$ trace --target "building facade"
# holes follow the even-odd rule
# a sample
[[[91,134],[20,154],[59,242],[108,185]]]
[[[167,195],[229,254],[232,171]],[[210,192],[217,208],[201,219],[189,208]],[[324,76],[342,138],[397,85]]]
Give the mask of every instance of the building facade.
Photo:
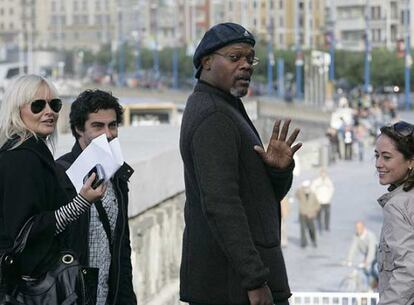
[[[332,33],[336,42],[336,48],[352,50],[365,50],[365,37],[369,38],[370,46],[394,49],[406,35],[403,15],[405,11],[414,9],[414,1],[406,0],[223,0],[35,0],[0,0],[0,60],[4,60],[5,54],[10,51],[17,57],[15,50],[22,50],[28,53],[32,50],[77,50],[86,49],[97,51],[104,45],[111,44],[113,52],[123,43],[158,50],[166,47],[187,46],[188,54],[192,52],[206,30],[216,23],[227,21],[241,23],[255,34],[260,40],[273,42],[274,48],[283,49],[319,49],[327,46],[327,33]],[[409,15],[411,26],[414,13]],[[409,26],[409,30],[414,34],[414,27]],[[414,45],[413,38],[410,45]]]
[[[334,1],[330,0],[329,9],[333,16],[336,40],[336,47],[342,49],[361,51],[365,49],[366,41],[367,36],[371,48],[383,47],[389,49],[396,49],[398,41],[405,39],[406,35],[406,29],[404,16],[406,11],[412,11],[414,8],[414,1],[406,0],[338,0]],[[414,30],[410,25],[413,24],[413,14],[409,14],[409,28],[411,36],[414,34]],[[412,39],[410,47],[414,46]]]

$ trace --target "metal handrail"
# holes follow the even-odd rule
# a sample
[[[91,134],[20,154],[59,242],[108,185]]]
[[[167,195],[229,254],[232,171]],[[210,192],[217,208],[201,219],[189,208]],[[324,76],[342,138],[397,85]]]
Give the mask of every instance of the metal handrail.
[[[335,292],[330,293],[322,292],[292,292],[292,297],[289,299],[290,305],[375,305],[378,303],[379,299],[378,293],[371,292],[373,293]]]

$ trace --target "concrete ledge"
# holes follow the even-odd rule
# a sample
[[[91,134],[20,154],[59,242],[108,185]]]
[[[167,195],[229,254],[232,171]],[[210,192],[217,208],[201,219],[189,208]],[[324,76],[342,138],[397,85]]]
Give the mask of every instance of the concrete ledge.
[[[132,166],[135,171],[130,181],[130,194],[129,217],[133,217],[143,212],[149,208],[179,193],[183,192],[184,188],[183,167],[179,151],[179,126],[163,125],[157,126],[133,127],[120,128],[119,137],[124,156],[126,162]],[[56,158],[69,151],[74,143],[74,137],[70,134],[64,134],[59,137],[55,157]]]

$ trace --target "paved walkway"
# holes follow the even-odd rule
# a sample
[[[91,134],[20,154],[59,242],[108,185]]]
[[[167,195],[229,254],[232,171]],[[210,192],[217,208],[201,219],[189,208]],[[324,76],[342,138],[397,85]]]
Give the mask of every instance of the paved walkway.
[[[290,211],[288,217],[288,246],[284,250],[284,254],[288,271],[289,279],[292,291],[298,292],[303,291],[316,291],[331,292],[338,291],[340,281],[351,269],[340,264],[346,257],[354,232],[354,225],[357,220],[363,220],[368,228],[379,237],[382,221],[382,211],[376,200],[380,196],[386,192],[386,187],[379,185],[375,167],[374,151],[373,147],[368,147],[366,151],[364,162],[354,161],[339,161],[328,168],[328,172],[335,186],[335,192],[331,207],[331,232],[324,231],[322,235],[318,235],[318,247],[314,249],[311,245],[304,249],[300,248],[300,238],[298,216],[298,205],[296,201],[290,204]],[[303,180],[315,178],[320,173],[318,169],[304,171],[300,176],[295,178],[292,188],[291,193],[300,185]],[[413,123],[414,117],[413,113],[402,113],[401,118]]]

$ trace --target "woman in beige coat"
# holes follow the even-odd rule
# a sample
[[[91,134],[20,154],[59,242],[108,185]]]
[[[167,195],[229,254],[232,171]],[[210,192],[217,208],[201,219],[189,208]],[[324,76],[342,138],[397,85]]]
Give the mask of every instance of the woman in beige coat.
[[[414,125],[401,121],[389,126],[380,128],[381,133],[377,139],[375,148],[376,166],[380,184],[389,185],[388,192],[377,200],[383,209],[384,220],[380,240],[378,255],[379,283],[379,292],[380,300],[378,305],[410,305],[414,303],[414,194],[414,174],[413,170],[414,164]]]

